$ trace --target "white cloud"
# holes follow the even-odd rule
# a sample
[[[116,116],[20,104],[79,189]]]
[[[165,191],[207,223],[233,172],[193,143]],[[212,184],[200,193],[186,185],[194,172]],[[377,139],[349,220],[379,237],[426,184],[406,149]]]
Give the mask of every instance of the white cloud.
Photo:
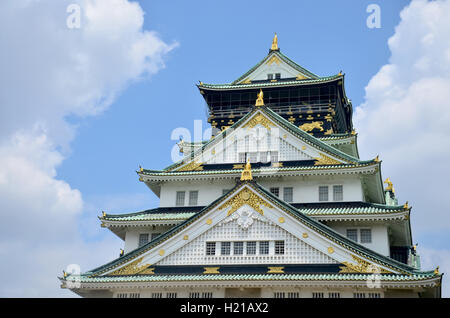
[[[138,3],[125,0],[16,1],[10,0],[0,2],[0,28],[5,31],[0,33],[0,70],[0,208],[2,220],[0,224],[0,257],[3,261],[0,267],[0,296],[41,296],[62,295],[56,277],[69,263],[84,261],[86,266],[98,265],[112,258],[113,250],[118,251],[117,240],[114,236],[94,242],[84,242],[77,227],[82,220],[85,205],[81,193],[57,177],[57,169],[69,152],[76,129],[65,120],[68,115],[83,116],[97,115],[110,106],[118,94],[131,83],[158,72],[164,65],[165,56],[177,45],[165,43],[155,32],[143,30],[144,13]],[[69,29],[66,24],[68,4],[80,3],[81,11],[81,24],[79,29]],[[10,273],[20,273],[20,277]]]
[[[447,108],[450,97],[450,19],[450,1],[413,0],[401,13],[401,20],[388,42],[391,53],[389,64],[383,66],[367,85],[364,103],[356,108],[354,120],[359,134],[359,146],[362,157],[372,158],[379,152],[381,158],[384,177],[389,176],[395,187],[400,200],[409,202],[413,206],[412,217],[413,235],[419,233],[423,238],[435,231],[447,232],[450,228],[450,215],[446,209],[450,204],[447,178],[450,174],[450,113]],[[427,266],[435,267],[428,258],[431,253],[425,253],[422,259]],[[447,264],[450,251],[446,251],[444,259]]]

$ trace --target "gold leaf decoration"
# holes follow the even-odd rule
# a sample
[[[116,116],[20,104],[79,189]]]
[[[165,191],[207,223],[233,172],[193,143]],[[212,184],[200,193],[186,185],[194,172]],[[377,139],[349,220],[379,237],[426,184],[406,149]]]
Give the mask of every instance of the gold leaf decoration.
[[[284,273],[284,267],[268,267],[268,272],[266,272],[270,274],[273,273]]]
[[[315,129],[319,129],[320,131],[324,131],[323,127],[323,121],[315,121],[317,122],[306,123],[298,127],[302,130],[306,132],[307,132],[311,131]],[[308,117],[307,119],[309,119]],[[311,118],[312,120],[312,117]]]
[[[247,188],[245,188],[239,192],[233,197],[221,206],[220,205],[219,210],[222,210],[231,207],[231,209],[227,213],[227,217],[233,213],[237,210],[242,206],[246,204],[253,208],[254,210],[263,215],[263,211],[259,205],[263,205],[269,208],[273,208],[273,206],[267,202],[262,199],[250,190]]]
[[[391,272],[384,269],[360,258],[354,255],[351,255],[353,259],[357,264],[349,263],[351,262],[343,262],[344,266],[340,266],[340,273],[391,273]]]
[[[256,125],[260,124],[270,131],[271,127],[275,127],[276,125],[266,117],[260,113],[256,114],[251,120],[244,125],[243,128],[254,128]]]
[[[203,170],[202,164],[204,163],[199,163],[194,160],[193,161],[177,170],[178,171],[198,171]]]
[[[143,257],[142,257],[138,259],[121,268],[118,269],[108,274],[108,275],[115,276],[133,275],[144,272],[147,274],[155,274],[150,272],[155,269],[149,269],[149,264],[138,265],[142,261]]]
[[[220,267],[204,267],[204,271],[203,274],[218,274],[220,273],[219,270]]]
[[[322,154],[321,153],[319,158],[313,158],[317,160],[316,161],[314,164],[315,165],[339,165],[343,163],[341,162],[336,160]]]

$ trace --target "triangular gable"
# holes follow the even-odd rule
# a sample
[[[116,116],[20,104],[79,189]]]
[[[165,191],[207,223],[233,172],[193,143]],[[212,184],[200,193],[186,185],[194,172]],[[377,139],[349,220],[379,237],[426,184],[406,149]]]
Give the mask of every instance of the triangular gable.
[[[168,167],[164,170],[184,171],[201,170],[202,164],[227,163],[236,163],[240,161],[236,152],[252,152],[279,151],[280,156],[279,161],[316,160],[316,164],[321,165],[330,165],[368,163],[372,161],[361,161],[344,153],[309,134],[303,131],[280,116],[267,107],[256,107],[243,117],[232,126],[205,144],[190,156],[175,164]],[[263,139],[269,134],[272,141],[270,147],[268,139]],[[249,141],[244,140],[249,134]]]
[[[232,83],[233,84],[241,84],[250,83],[253,81],[267,80],[267,74],[273,74],[280,73],[282,78],[295,78],[299,80],[308,79],[318,79],[318,76],[305,69],[294,62],[278,51],[271,51],[267,56],[252,68]]]
[[[370,273],[375,268],[382,273],[417,273],[413,268],[372,251],[346,238],[317,221],[299,212],[253,182],[245,182],[238,185],[227,194],[221,197],[199,213],[174,228],[153,241],[133,251],[119,259],[88,273],[92,275],[107,275],[116,276],[142,274],[154,274],[152,265],[157,264],[167,257],[175,253],[203,234],[226,221],[227,217],[244,209],[248,211],[259,213],[266,218],[267,222],[271,222],[297,238],[309,246],[314,248],[315,253],[323,253],[341,265],[341,272],[349,272]]]

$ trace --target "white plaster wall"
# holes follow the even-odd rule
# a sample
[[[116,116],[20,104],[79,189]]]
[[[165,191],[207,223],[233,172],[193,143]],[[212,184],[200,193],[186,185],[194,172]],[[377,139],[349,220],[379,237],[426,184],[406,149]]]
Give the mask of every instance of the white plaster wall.
[[[372,243],[358,243],[385,256],[390,256],[389,240],[388,235],[388,228],[386,224],[374,223],[370,224],[357,222],[328,222],[327,225],[328,226],[344,236],[346,236],[346,230],[350,228],[353,229],[365,229],[370,228],[372,231]],[[358,240],[360,240],[359,230],[358,232]]]
[[[124,248],[124,252],[127,253],[137,248],[138,248],[139,240],[139,235],[148,233],[149,235],[149,242],[151,239],[152,233],[157,233],[162,234],[170,229],[170,227],[168,226],[156,226],[154,227],[132,227],[127,229],[125,236]]]
[[[283,187],[293,187],[293,203],[300,203],[319,202],[318,186],[329,185],[329,201],[333,201],[333,185],[343,185],[343,201],[363,201],[363,193],[360,180],[358,176],[325,176],[321,177],[282,177],[266,178],[257,180],[259,184],[267,189],[271,187],[280,187],[280,198],[283,199]],[[206,206],[221,196],[223,189],[231,189],[235,186],[235,182],[231,180],[215,180],[202,182],[196,181],[172,182],[161,185],[160,203],[160,207],[174,207],[176,200],[176,191],[185,191],[185,206],[187,206],[189,201],[189,191],[198,190],[198,206]]]

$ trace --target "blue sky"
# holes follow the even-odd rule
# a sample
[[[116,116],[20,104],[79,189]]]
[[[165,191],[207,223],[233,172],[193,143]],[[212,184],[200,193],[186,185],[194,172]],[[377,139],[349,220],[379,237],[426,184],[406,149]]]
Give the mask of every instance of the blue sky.
[[[411,221],[414,241],[418,241],[424,269],[433,269],[439,264],[443,272],[450,270],[450,250],[447,246],[450,220],[445,207],[450,205],[445,176],[450,175],[450,140],[450,116],[446,107],[450,96],[450,0],[387,0],[367,1],[341,0],[277,1],[207,1],[51,0],[27,1],[5,0],[0,3],[0,172],[0,208],[4,222],[0,223],[1,258],[11,260],[0,265],[0,296],[73,296],[70,292],[60,290],[56,277],[67,264],[79,263],[84,271],[117,257],[123,243],[107,230],[100,228],[97,217],[103,209],[110,213],[134,212],[159,206],[157,198],[138,178],[135,172],[139,165],[149,169],[160,169],[172,163],[171,150],[175,143],[170,136],[175,128],[184,127],[193,132],[194,120],[201,120],[207,129],[205,104],[195,85],[199,80],[208,83],[228,83],[237,78],[267,55],[275,31],[281,52],[315,74],[325,76],[344,71],[346,93],[353,103],[359,150],[363,160],[379,156],[383,160],[382,173],[393,181],[400,203],[407,201],[413,206]],[[81,5],[81,28],[70,29],[66,26],[67,6],[73,3]],[[368,29],[366,7],[375,3],[381,8],[381,28]],[[35,271],[19,278],[6,275],[13,269],[27,274],[30,262],[34,264]],[[444,295],[450,295],[448,284],[444,284]]]

